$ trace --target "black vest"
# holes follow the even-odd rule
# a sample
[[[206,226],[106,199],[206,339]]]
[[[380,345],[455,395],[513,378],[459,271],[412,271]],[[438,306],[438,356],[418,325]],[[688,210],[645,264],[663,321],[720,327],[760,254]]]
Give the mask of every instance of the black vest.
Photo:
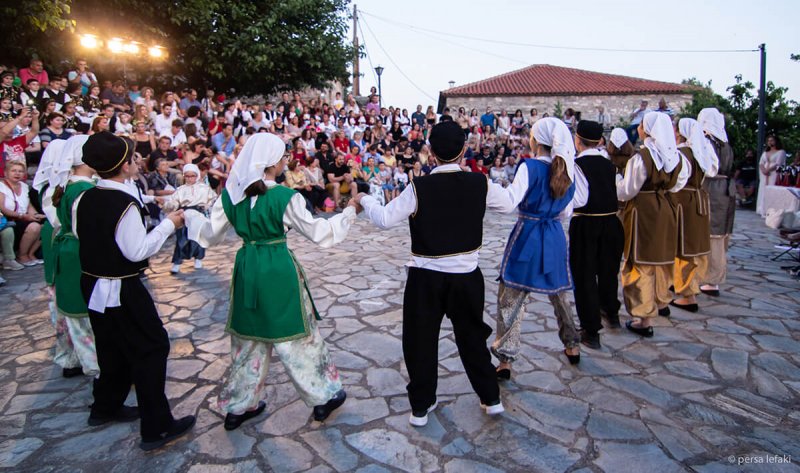
[[[589,196],[585,206],[573,209],[575,214],[613,214],[618,210],[616,187],[616,168],[610,160],[598,154],[592,154],[579,157],[574,161],[581,169],[588,183]]]
[[[470,253],[480,249],[482,245],[483,220],[485,212],[488,187],[486,176],[480,173],[456,171],[436,173],[417,178],[412,181],[417,201],[417,210],[409,219],[412,255],[435,258]]]
[[[118,224],[126,210],[132,205],[141,216],[142,212],[141,206],[135,198],[124,192],[118,190],[95,187],[88,190],[82,195],[77,211],[77,230],[80,241],[80,260],[83,273],[94,277],[110,279],[118,279],[138,276],[139,272],[148,266],[148,260],[133,262],[124,257],[115,240],[115,232]]]

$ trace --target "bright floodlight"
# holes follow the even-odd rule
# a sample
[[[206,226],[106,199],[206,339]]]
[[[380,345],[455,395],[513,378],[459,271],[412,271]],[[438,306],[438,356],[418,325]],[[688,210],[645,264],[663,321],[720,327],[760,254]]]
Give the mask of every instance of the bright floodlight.
[[[132,54],[138,54],[140,50],[139,45],[134,42],[130,42],[132,43],[125,44],[124,47],[125,52]]]
[[[121,53],[126,49],[121,39],[117,38],[114,38],[108,41],[108,47],[111,52],[115,54]]]
[[[94,35],[86,34],[81,36],[80,41],[81,45],[86,48],[91,49],[97,48],[99,45],[98,39]]]
[[[153,46],[148,49],[148,51],[149,55],[154,58],[161,58],[163,55],[163,49],[157,46]]]

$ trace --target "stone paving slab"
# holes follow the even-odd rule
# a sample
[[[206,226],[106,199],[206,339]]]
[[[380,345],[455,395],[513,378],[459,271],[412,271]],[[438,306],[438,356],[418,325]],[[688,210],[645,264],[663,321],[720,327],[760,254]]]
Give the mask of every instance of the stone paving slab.
[[[232,234],[223,245],[208,252],[203,270],[194,270],[188,262],[177,277],[169,274],[172,239],[152,261],[148,282],[171,340],[167,393],[176,415],[198,414],[198,422],[192,433],[167,449],[148,454],[139,451],[136,423],[90,429],[86,424],[91,396],[90,378],[63,379],[51,359],[54,336],[40,267],[4,275],[10,282],[0,290],[0,447],[0,469],[18,472],[123,472],[136,471],[209,473],[353,471],[363,473],[397,472],[659,472],[800,471],[800,411],[800,284],[779,268],[787,262],[770,262],[778,238],[751,212],[739,211],[730,255],[728,284],[721,298],[701,297],[696,315],[675,309],[671,318],[658,319],[655,338],[645,340],[623,330],[605,330],[602,350],[584,350],[580,366],[569,366],[561,352],[552,311],[545,297],[531,296],[523,325],[522,357],[514,366],[514,377],[501,388],[507,412],[494,419],[482,414],[458,357],[449,320],[443,322],[440,346],[438,407],[422,430],[408,426],[407,374],[401,352],[402,299],[408,241],[406,225],[380,233],[361,217],[346,243],[323,251],[292,233],[289,242],[306,271],[319,309],[325,318],[320,324],[348,390],[349,400],[324,423],[314,422],[276,357],[267,380],[267,413],[233,432],[224,431],[216,401],[229,364],[229,339],[225,333],[231,265],[240,244]],[[489,212],[486,217],[481,266],[486,278],[486,322],[494,327],[498,265],[514,217]],[[737,465],[738,459],[764,460],[769,456],[791,456],[794,463]]]

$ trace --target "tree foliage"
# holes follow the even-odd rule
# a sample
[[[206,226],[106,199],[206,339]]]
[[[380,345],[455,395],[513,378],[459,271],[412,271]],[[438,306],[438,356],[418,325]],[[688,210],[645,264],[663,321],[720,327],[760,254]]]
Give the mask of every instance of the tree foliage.
[[[726,90],[727,96],[716,94],[710,89],[711,83],[703,84],[693,78],[683,81],[684,84],[696,86],[693,90],[693,101],[683,108],[680,116],[696,117],[700,110],[707,107],[716,107],[726,116],[726,127],[729,139],[737,159],[742,159],[746,150],[757,148],[759,99],[757,87],[751,81],[745,81],[738,75],[735,83]],[[766,134],[775,134],[781,139],[788,153],[796,153],[800,147],[800,103],[786,99],[787,88],[777,86],[769,80],[765,92]]]
[[[121,78],[122,58],[114,58],[105,50],[90,51],[80,50],[75,33],[92,33],[102,38],[117,37],[165,46],[170,53],[166,61],[154,62],[144,56],[126,59],[126,69],[136,74],[143,83],[173,82],[175,86],[214,87],[220,90],[232,89],[241,94],[266,93],[281,89],[294,89],[308,86],[321,87],[332,81],[348,82],[347,68],[354,51],[345,38],[349,16],[348,0],[184,0],[177,2],[150,0],[20,0],[25,4],[39,7],[36,20],[22,21],[24,8],[1,8],[0,13],[14,12],[15,17],[0,17],[0,28],[7,31],[15,25],[21,35],[6,53],[16,63],[27,64],[28,57],[35,51],[45,60],[46,66],[61,72],[63,59],[72,60],[79,56],[86,56],[102,77]]]

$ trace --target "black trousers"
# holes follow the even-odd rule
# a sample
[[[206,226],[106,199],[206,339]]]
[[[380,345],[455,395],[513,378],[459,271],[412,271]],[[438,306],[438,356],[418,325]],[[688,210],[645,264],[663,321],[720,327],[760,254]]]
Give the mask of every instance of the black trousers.
[[[594,334],[602,328],[600,310],[610,315],[617,314],[621,305],[617,297],[618,285],[618,277],[624,244],[624,231],[619,218],[615,215],[601,217],[585,216],[576,216],[572,218],[569,229],[570,243],[570,266],[574,284],[574,293],[577,313],[582,329]]]
[[[403,332],[402,341],[404,357],[410,380],[407,389],[412,411],[422,411],[431,406],[436,398],[438,367],[438,345],[441,322],[445,313],[452,322],[457,348],[471,385],[484,404],[499,400],[499,389],[487,342],[492,330],[483,320],[484,304],[484,278],[479,268],[470,273],[462,274],[453,274],[412,267],[408,272],[408,278],[404,295],[403,314]]]
[[[324,205],[324,201],[327,196],[326,190],[312,185],[311,190],[301,189],[296,189],[306,200],[309,211],[313,211],[314,208],[322,208]]]
[[[174,421],[165,393],[166,367],[170,347],[167,333],[162,324],[151,296],[138,277],[122,279],[120,299],[121,307],[107,308],[104,314],[89,310],[89,316],[94,334],[100,375],[94,384],[92,414],[96,416],[111,416],[121,408],[131,388],[131,384],[135,385],[141,420],[140,432],[144,441],[153,440],[171,427]],[[97,279],[83,274],[81,280],[81,289],[87,304]]]

